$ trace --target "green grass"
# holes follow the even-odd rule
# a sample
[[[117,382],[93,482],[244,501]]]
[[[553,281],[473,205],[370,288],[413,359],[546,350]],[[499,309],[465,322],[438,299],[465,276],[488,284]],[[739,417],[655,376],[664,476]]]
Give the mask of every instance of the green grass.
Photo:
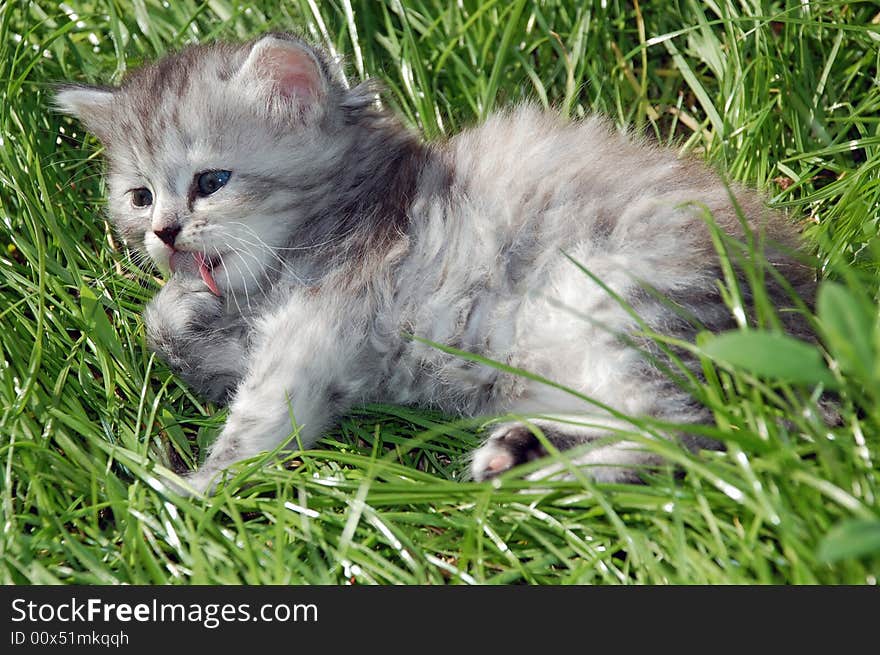
[[[627,2],[420,0],[243,3],[220,1],[69,2],[78,17],[53,2],[8,2],[0,5],[0,509],[0,583],[876,583],[880,571],[880,325],[878,317],[880,178],[880,7],[873,2],[734,1]],[[706,378],[696,391],[716,417],[705,433],[725,439],[727,452],[693,456],[666,442],[645,442],[685,470],[683,479],[661,471],[646,486],[593,485],[587,479],[533,485],[509,476],[496,485],[461,482],[462,455],[480,440],[479,423],[457,423],[414,409],[372,406],[349,417],[315,449],[297,454],[282,465],[250,462],[210,500],[182,500],[164,491],[160,480],[179,458],[189,464],[217,432],[224,415],[197,399],[145,349],[140,311],[159,284],[120,250],[104,218],[99,144],[75,123],[48,110],[53,81],[114,82],[139,62],[186,43],[292,27],[346,56],[348,78],[377,77],[387,85],[386,101],[432,139],[453,134],[500,106],[529,98],[577,117],[594,109],[679,150],[703,156],[732,178],[756,185],[804,226],[825,277],[816,320],[825,342],[822,351],[759,331],[698,341]],[[841,426],[829,428],[817,417],[816,398],[829,386],[839,395]],[[761,324],[772,325],[773,310],[762,307]]]

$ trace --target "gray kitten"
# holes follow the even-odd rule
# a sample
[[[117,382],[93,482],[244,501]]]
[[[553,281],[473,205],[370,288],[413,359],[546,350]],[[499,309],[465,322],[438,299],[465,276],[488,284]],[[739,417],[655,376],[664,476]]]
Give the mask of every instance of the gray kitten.
[[[705,167],[616,133],[598,117],[572,123],[528,105],[511,109],[441,144],[425,144],[379,107],[369,84],[347,89],[329,58],[290,34],[270,34],[249,43],[194,46],[135,71],[118,89],[67,85],[56,95],[58,108],[79,118],[105,144],[109,167],[109,209],[114,224],[129,245],[146,252],[171,277],[145,310],[148,344],[199,393],[229,406],[228,420],[202,468],[187,478],[194,489],[209,490],[225,467],[283,443],[298,425],[300,442],[308,448],[335,419],[357,404],[374,401],[432,407],[458,416],[511,414],[539,419],[498,424],[471,459],[471,474],[481,481],[546,453],[530,425],[560,450],[600,441],[577,451],[574,462],[600,481],[634,481],[639,467],[658,461],[633,443],[606,438],[629,426],[614,411],[688,424],[712,419],[690,395],[659,370],[656,345],[640,337],[635,317],[571,261],[581,262],[656,331],[691,339],[699,326],[718,331],[735,325],[718,291],[719,261],[703,216],[706,207],[729,235],[743,234],[729,190]],[[793,230],[749,193],[736,189],[737,202],[752,225],[780,244],[795,244]],[[561,383],[611,408],[611,412],[544,384],[445,352],[408,335],[474,353]],[[776,250],[765,256],[802,294],[811,295],[810,271]],[[714,445],[696,437],[680,437],[692,449]]]

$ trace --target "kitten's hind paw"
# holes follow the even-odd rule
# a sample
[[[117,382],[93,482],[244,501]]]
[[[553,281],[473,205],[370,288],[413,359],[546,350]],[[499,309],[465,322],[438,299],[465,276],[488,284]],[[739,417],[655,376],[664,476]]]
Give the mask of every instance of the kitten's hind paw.
[[[219,471],[204,469],[199,469],[181,477],[182,483],[173,482],[169,480],[165,482],[166,486],[175,493],[187,498],[211,496],[219,481]]]
[[[494,431],[482,446],[474,452],[471,464],[471,474],[474,480],[479,481],[490,479],[520,464],[532,461],[546,455],[546,451],[529,428],[520,424],[504,424]]]

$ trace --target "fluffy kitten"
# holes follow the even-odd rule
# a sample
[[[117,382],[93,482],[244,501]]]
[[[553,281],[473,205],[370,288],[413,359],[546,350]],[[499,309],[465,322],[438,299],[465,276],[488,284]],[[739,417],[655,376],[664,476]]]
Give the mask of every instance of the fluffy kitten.
[[[690,339],[700,324],[717,331],[734,325],[717,289],[719,262],[702,215],[707,207],[724,231],[742,233],[726,186],[705,167],[616,133],[598,117],[572,123],[528,105],[504,112],[442,144],[424,144],[377,105],[369,85],[346,89],[329,58],[290,34],[270,34],[251,42],[191,47],[132,73],[118,89],[68,85],[57,94],[57,106],[78,118],[104,143],[109,164],[109,209],[115,226],[130,246],[144,250],[160,268],[174,272],[144,313],[149,345],[200,394],[230,406],[228,420],[202,468],[187,478],[195,489],[209,490],[224,467],[280,444],[293,432],[293,416],[305,448],[352,405],[373,401],[428,406],[456,415],[542,415],[533,422],[553,445],[563,450],[607,437],[626,424],[605,411],[549,386],[450,354],[407,336],[413,335],[529,371],[572,388],[620,412],[682,423],[708,421],[711,416],[625,337],[639,330],[635,318],[570,260],[580,262],[633,308],[653,330]],[[498,425],[472,459],[472,476],[481,481],[545,453],[528,424],[510,422]],[[630,443],[605,439],[593,448],[580,448],[574,460],[597,480],[634,480],[637,467],[657,461]],[[751,193],[736,191],[744,213],[776,242],[793,243],[792,231]],[[774,250],[766,256],[803,294],[810,295],[809,271]],[[688,448],[712,445],[684,435]],[[642,350],[658,353],[648,340],[636,339]]]

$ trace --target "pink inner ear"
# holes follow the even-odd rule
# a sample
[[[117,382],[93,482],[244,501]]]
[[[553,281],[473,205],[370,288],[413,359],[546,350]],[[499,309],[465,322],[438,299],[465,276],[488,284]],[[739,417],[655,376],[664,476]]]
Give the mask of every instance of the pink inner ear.
[[[294,46],[274,45],[265,48],[259,55],[258,69],[267,78],[272,80],[276,89],[282,96],[289,97],[312,98],[318,96],[320,91],[320,77],[316,64],[308,54]]]

